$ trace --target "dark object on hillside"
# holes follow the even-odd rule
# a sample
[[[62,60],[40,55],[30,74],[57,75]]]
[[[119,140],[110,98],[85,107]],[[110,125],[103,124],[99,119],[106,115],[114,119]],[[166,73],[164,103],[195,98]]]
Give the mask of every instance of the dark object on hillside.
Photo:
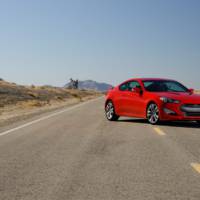
[[[82,89],[89,90],[94,90],[102,92],[106,92],[108,90],[112,88],[112,85],[105,83],[101,83],[91,80],[86,80],[84,81],[79,81],[78,87],[81,91]],[[64,87],[69,88],[70,84],[71,83],[69,83],[64,86]]]
[[[0,81],[4,81],[4,79],[0,78]]]
[[[77,80],[73,80],[71,77],[69,84],[67,86],[68,89],[78,89],[79,87],[79,81]]]

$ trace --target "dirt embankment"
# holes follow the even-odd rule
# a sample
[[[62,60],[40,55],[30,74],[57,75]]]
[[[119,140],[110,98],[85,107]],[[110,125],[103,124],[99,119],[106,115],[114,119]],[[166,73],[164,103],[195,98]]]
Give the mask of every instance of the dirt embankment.
[[[72,90],[63,88],[47,86],[39,86],[41,87],[33,86],[24,86],[18,85],[14,83],[10,83],[5,81],[0,81],[0,126],[3,126],[19,120],[21,119],[25,119],[30,116],[56,109],[67,106],[73,105],[82,101],[84,101],[103,95],[100,93],[95,91],[79,90]]]

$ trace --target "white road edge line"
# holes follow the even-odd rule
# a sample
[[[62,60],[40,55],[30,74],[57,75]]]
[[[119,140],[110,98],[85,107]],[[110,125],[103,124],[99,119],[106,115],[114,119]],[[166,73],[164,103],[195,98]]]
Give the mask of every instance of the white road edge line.
[[[10,133],[18,130],[29,126],[34,124],[45,120],[61,114],[65,112],[70,111],[82,106],[90,103],[94,101],[98,101],[96,100],[103,98],[102,96],[85,102],[83,103],[79,103],[79,104],[65,109],[51,114],[40,118],[36,120],[32,121],[17,127],[3,132],[1,134],[0,132],[0,136],[6,135]]]

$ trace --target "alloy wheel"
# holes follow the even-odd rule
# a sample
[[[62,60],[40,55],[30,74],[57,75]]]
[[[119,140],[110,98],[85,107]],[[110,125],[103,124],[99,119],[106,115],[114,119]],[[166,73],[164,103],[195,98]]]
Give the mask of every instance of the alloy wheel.
[[[116,115],[114,105],[112,102],[113,101],[109,101],[106,105],[105,110],[106,116],[109,121],[115,121],[119,119],[119,117],[120,116]]]
[[[106,106],[106,116],[108,120],[111,120],[113,118],[114,114],[114,107],[112,103],[113,102],[109,102]]]
[[[147,109],[147,117],[148,121],[152,124],[157,124],[159,120],[159,110],[158,106],[154,103],[153,103],[149,105]]]

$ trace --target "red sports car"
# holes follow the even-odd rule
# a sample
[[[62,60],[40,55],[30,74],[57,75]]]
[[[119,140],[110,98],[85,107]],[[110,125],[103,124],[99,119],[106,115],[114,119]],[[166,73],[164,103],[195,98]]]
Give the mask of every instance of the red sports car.
[[[200,95],[194,94],[194,90],[186,88],[185,86],[178,82],[173,80],[166,79],[144,78],[139,79],[132,79],[128,80],[117,86],[108,91],[106,98],[105,106],[105,110],[106,116],[108,120],[113,121],[117,120],[121,116],[134,117],[147,119],[151,124],[156,124],[160,121],[164,121],[167,120],[171,121],[184,120],[196,121],[200,124]]]

